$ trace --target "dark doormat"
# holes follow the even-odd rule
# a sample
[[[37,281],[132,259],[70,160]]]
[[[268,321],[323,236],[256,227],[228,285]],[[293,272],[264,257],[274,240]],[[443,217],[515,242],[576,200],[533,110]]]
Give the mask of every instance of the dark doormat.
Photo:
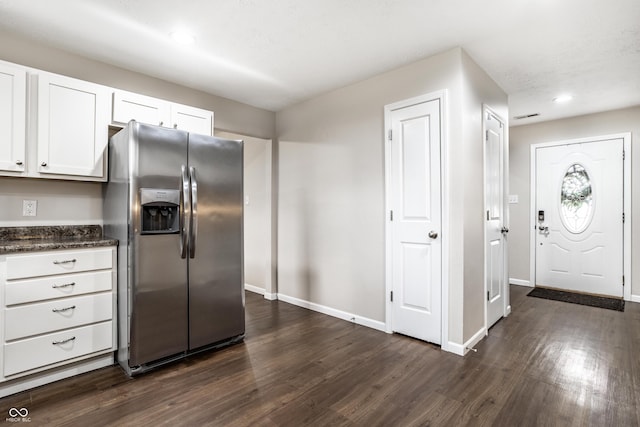
[[[536,287],[526,295],[529,296],[578,304],[619,311],[623,312],[625,303],[623,299],[610,298],[576,293],[551,289]]]

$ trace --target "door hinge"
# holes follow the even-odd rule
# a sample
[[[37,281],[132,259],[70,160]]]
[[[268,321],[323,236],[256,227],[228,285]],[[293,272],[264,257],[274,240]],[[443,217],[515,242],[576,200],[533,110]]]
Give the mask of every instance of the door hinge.
[[[392,129],[389,129],[388,132],[388,140],[391,141],[392,139]]]
[[[625,223],[626,217],[624,212],[622,215],[622,222]]]
[[[490,212],[488,209],[486,212],[486,220],[489,221],[490,219]]]
[[[623,150],[622,155],[622,159],[625,160],[626,158],[626,152],[627,151]]]
[[[487,291],[487,301],[490,301],[490,291]]]
[[[393,291],[391,291],[390,294],[390,301],[393,302]]]
[[[485,132],[485,138],[488,142],[489,136],[489,132],[487,129]]]
[[[390,221],[393,221],[393,212],[391,209],[390,214]]]
[[[625,284],[625,277],[623,274],[622,279],[622,285],[624,288]]]

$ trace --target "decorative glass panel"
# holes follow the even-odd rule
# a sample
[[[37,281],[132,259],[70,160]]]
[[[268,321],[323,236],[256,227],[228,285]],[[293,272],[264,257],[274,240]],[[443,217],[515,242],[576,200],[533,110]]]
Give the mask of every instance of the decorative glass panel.
[[[562,181],[561,194],[561,214],[562,222],[568,230],[573,233],[581,233],[587,228],[593,215],[593,197],[591,181],[587,172],[583,166],[579,164],[573,164],[568,169]]]

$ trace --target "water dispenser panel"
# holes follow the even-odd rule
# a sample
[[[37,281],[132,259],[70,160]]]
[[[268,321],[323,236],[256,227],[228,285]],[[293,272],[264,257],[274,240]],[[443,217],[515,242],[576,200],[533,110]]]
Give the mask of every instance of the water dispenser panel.
[[[180,191],[169,189],[156,189],[140,188],[141,214],[141,219],[142,223],[141,230],[141,234],[163,234],[178,233],[180,225],[179,223]]]

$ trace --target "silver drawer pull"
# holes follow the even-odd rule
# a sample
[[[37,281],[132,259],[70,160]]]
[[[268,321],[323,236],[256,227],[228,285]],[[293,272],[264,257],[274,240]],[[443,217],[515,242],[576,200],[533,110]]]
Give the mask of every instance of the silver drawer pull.
[[[71,260],[56,261],[58,260],[52,262],[56,265],[64,264],[73,263],[77,262],[76,261],[76,259],[69,259]]]
[[[77,307],[74,305],[72,306],[60,309],[52,309],[52,312],[56,313],[63,312],[75,309]]]
[[[75,286],[75,282],[65,284],[57,285],[56,284],[52,285],[52,288],[56,289],[69,287],[74,286]]]
[[[59,345],[64,344],[68,342],[74,341],[76,338],[74,335],[73,337],[63,340],[58,341],[54,341],[53,340],[52,345]]]

